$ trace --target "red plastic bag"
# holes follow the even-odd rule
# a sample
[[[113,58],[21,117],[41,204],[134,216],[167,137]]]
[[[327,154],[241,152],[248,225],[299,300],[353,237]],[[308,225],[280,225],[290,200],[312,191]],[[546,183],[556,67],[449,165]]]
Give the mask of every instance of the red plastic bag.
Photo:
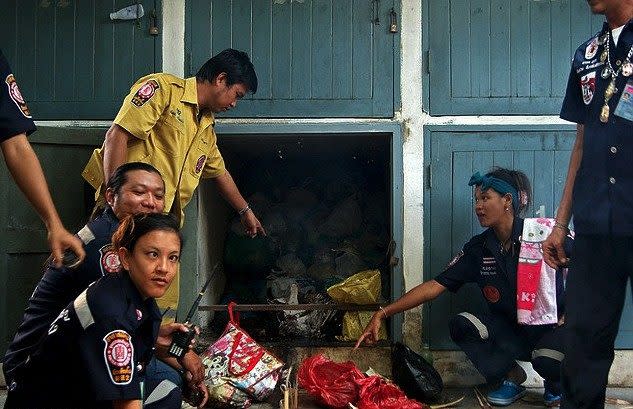
[[[355,381],[359,387],[358,391],[359,395],[358,409],[429,409],[429,406],[407,398],[404,393],[399,387],[392,383],[388,382],[381,376],[375,375]]]
[[[355,403],[358,399],[358,395],[356,381],[365,378],[352,362],[337,363],[330,360],[320,354],[305,359],[301,364],[298,375],[299,385],[315,398],[321,403],[328,407],[340,409],[347,408],[348,403]]]

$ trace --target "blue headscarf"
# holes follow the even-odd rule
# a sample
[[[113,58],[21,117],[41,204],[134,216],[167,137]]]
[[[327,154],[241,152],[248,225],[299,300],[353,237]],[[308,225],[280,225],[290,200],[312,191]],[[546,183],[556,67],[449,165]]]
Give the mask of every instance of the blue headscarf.
[[[491,188],[502,195],[510,194],[512,198],[512,203],[515,215],[518,215],[520,203],[517,189],[507,182],[501,179],[486,175],[482,176],[479,172],[475,172],[471,177],[468,183],[469,186],[479,186],[481,191],[483,192]]]

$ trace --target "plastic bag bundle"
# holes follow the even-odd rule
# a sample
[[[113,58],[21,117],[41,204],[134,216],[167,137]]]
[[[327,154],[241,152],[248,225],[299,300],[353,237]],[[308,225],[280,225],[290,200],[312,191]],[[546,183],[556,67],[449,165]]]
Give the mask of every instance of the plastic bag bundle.
[[[330,360],[319,354],[304,360],[301,365],[298,374],[299,386],[306,390],[307,392],[321,403],[331,408],[347,408],[348,403],[352,403],[358,401],[358,395],[356,381],[365,377],[356,367],[352,362],[337,363]]]
[[[379,299],[381,290],[381,279],[379,270],[366,270],[353,275],[342,282],[331,287],[327,291],[329,296],[336,302],[340,303],[363,304],[368,304],[377,303]],[[362,334],[365,327],[369,322],[373,313],[369,312],[346,312],[343,318],[343,331],[342,336],[337,338],[348,341],[358,339]],[[379,333],[379,339],[386,339],[386,326],[383,321]]]
[[[400,386],[407,396],[423,402],[437,399],[441,394],[443,387],[443,383],[439,374],[432,365],[421,356],[402,343],[396,343],[392,350],[392,375],[394,382]]]
[[[387,381],[382,376],[374,375],[363,379],[355,381],[359,387],[359,394],[358,409],[428,409],[429,407],[414,400],[407,398],[402,390],[396,385]]]

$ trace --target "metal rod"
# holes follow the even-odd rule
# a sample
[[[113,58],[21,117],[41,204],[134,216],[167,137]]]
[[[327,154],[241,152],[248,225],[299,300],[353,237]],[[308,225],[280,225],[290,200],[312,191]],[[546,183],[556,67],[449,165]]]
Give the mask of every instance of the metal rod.
[[[234,310],[239,311],[300,311],[329,310],[352,311],[375,311],[379,309],[381,305],[379,304],[366,304],[362,305],[352,304],[294,304],[290,305],[286,304],[238,304],[234,306]],[[215,305],[199,306],[198,311],[223,311],[228,309],[228,305]]]

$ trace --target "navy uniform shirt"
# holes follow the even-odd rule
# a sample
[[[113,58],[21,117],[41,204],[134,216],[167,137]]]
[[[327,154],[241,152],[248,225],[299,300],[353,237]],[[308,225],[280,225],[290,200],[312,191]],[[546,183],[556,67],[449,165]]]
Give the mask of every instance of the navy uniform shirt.
[[[501,245],[492,228],[489,228],[482,233],[475,236],[464,245],[463,249],[435,279],[439,283],[452,292],[457,292],[465,283],[476,283],[480,289],[491,312],[505,317],[511,322],[517,323],[517,309],[516,305],[517,293],[517,273],[518,257],[520,249],[520,238],[523,228],[523,219],[515,218],[513,224],[510,251],[501,252]],[[562,302],[562,275],[559,274],[557,300],[559,316],[563,313]]]
[[[109,272],[117,272],[120,268],[119,259],[111,245],[111,238],[120,223],[109,206],[103,214],[90,222],[80,230],[78,234],[83,242],[86,255],[84,262],[74,269],[58,268],[51,264],[47,268],[29,300],[23,319],[12,342],[6,352],[3,369],[6,374],[16,365],[25,360],[48,330],[49,326],[63,308],[74,299],[90,284]]]
[[[24,133],[28,135],[36,130],[31,114],[23,97],[10,67],[6,59],[0,49],[0,77],[2,81],[0,85],[0,142],[20,134]]]
[[[141,400],[141,383],[145,366],[153,356],[153,347],[157,337],[161,319],[159,310],[153,297],[144,300],[126,272],[107,274],[85,290],[59,314],[50,326],[45,337],[27,361],[23,362],[14,369],[7,381],[9,392],[8,398],[14,407],[112,407],[112,400]]]
[[[565,97],[560,115],[563,119],[584,125],[584,134],[582,160],[574,183],[572,212],[576,234],[596,234],[633,235],[633,168],[630,163],[633,156],[633,75],[627,77],[620,73],[615,81],[616,91],[609,101],[610,115],[607,123],[600,122],[600,113],[605,100],[605,90],[611,79],[603,79],[601,74],[606,64],[600,58],[606,48],[606,35],[609,29],[605,22],[602,30],[587,41],[576,50],[573,60]],[[613,43],[612,37],[609,43],[611,64],[615,70],[623,64],[633,43],[633,24],[630,20],[621,32],[617,47]]]

